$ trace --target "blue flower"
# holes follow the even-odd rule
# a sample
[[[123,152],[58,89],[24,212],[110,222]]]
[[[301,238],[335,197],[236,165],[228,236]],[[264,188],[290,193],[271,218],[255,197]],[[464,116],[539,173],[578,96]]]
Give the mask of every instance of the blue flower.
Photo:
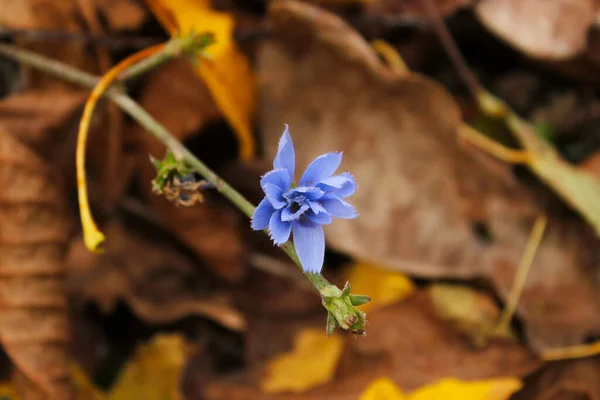
[[[297,186],[294,182],[295,162],[295,152],[287,123],[284,132],[280,140],[277,155],[273,163],[274,169],[263,176],[261,180],[261,186],[266,196],[257,207],[252,218],[251,225],[253,230],[261,230],[269,228],[271,238],[277,246],[286,242],[292,233],[295,248],[304,270],[311,273],[318,273],[322,270],[325,248],[325,240],[322,225],[330,224],[334,217],[345,219],[352,219],[358,216],[354,208],[343,199],[353,194],[357,188],[354,177],[348,173],[333,175],[342,161],[342,153],[331,152],[318,157],[307,167]]]

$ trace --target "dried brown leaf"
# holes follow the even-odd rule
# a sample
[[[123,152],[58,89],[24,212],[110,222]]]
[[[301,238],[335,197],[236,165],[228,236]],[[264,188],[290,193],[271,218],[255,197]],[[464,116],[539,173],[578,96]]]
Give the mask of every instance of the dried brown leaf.
[[[596,358],[555,363],[549,365],[533,378],[528,381],[522,391],[510,399],[520,400],[600,400],[600,383],[597,378],[600,374],[600,359]]]
[[[147,16],[147,12],[143,5],[143,3],[135,0],[94,0],[99,13],[102,15],[112,31],[116,31],[129,30],[133,30],[139,27]]]
[[[597,5],[595,0],[556,0],[552,1],[540,0],[483,0],[475,5],[475,12],[483,24],[493,32],[521,51],[536,58],[555,59],[563,59],[572,57],[581,52],[586,46],[586,40],[588,32],[596,17]]]
[[[64,0],[60,1],[46,0],[0,0],[0,25],[10,29],[20,29],[58,31],[72,33],[82,33],[81,18],[79,11],[78,0]],[[63,41],[33,40],[17,38],[17,44],[49,57],[63,61],[73,66],[95,73],[97,69],[96,61],[85,50],[85,41]],[[70,85],[59,79],[31,69],[24,68],[27,87],[34,88],[54,86],[65,87]],[[42,34],[40,39],[44,39]]]
[[[85,101],[87,96],[87,92],[56,89],[57,90],[32,90],[12,95],[0,102],[0,123],[7,132],[18,132],[19,141],[23,142],[45,156],[50,156],[56,142],[62,142],[68,137],[68,133],[61,129],[69,119],[73,118]]]
[[[202,277],[194,263],[168,244],[142,237],[126,231],[120,223],[114,222],[104,229],[110,239],[107,243],[106,252],[100,256],[89,253],[81,240],[74,243],[69,254],[68,270],[68,283],[69,291],[78,298],[95,302],[104,313],[112,312],[120,300],[127,303],[141,320],[157,324],[172,323],[188,316],[197,315],[211,319],[232,330],[242,330],[246,327],[244,317],[230,305],[226,296],[209,291],[207,277]]]
[[[336,222],[326,227],[328,245],[358,258],[370,260],[404,272],[429,277],[488,278],[502,298],[508,294],[524,247],[539,209],[532,193],[503,169],[491,169],[481,155],[457,143],[456,132],[461,115],[451,96],[429,79],[414,73],[397,76],[379,61],[376,54],[359,35],[338,18],[317,8],[298,2],[286,1],[273,4],[271,14],[274,31],[273,39],[264,43],[259,54],[259,76],[262,103],[261,108],[267,159],[273,158],[284,123],[288,123],[295,141],[298,171],[316,156],[329,151],[345,151],[341,169],[355,174],[360,189],[351,199],[361,216],[357,220]],[[578,221],[562,217],[556,210],[535,258],[517,313],[525,320],[528,337],[535,349],[581,343],[587,336],[600,329],[600,313],[595,298],[598,288],[592,266],[597,253],[594,236]]]
[[[0,130],[0,220],[0,255],[0,341],[17,368],[21,396],[26,399],[71,398],[67,360],[67,347],[69,334],[63,264],[70,226],[61,191],[53,171],[42,159],[16,138],[4,130]]]
[[[151,189],[151,181],[155,176],[156,171],[152,164],[144,157],[140,178],[140,185],[145,191],[155,211],[164,224],[168,227],[207,262],[208,266],[220,276],[231,281],[239,280],[245,271],[245,264],[243,260],[243,248],[240,236],[240,217],[230,208],[213,202],[209,199],[204,203],[192,208],[178,208],[164,198],[153,193]],[[178,140],[183,140],[199,131],[206,122],[221,115],[205,85],[197,77],[187,61],[183,60],[170,64],[156,72],[152,77],[139,103],[173,134]],[[165,148],[159,141],[139,127],[135,131],[144,153],[160,158],[164,156]]]

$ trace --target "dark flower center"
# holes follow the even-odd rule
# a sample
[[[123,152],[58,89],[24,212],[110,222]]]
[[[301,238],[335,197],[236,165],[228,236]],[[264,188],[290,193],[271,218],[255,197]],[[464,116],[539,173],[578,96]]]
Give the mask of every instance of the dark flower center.
[[[292,213],[296,213],[300,208],[303,204],[307,202],[307,199],[305,195],[301,194],[295,193],[292,198],[288,198],[288,202],[290,210]]]

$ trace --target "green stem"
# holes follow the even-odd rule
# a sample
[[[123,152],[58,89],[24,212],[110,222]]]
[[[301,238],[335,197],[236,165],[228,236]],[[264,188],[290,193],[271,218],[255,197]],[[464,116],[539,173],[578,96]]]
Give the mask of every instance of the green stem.
[[[222,179],[175,138],[157,121],[136,102],[126,94],[112,87],[104,94],[172,151],[175,156],[184,161],[208,181],[214,185],[217,191],[221,193],[251,219],[255,207],[230,185]],[[52,74],[72,83],[93,89],[99,81],[97,77],[67,65],[23,49],[19,49],[9,45],[0,44],[0,53],[24,64]],[[330,284],[321,274],[304,273],[312,284],[321,294],[324,299],[324,305],[330,314],[338,321],[338,325],[353,332],[364,333],[364,313],[356,309],[350,304],[348,299],[330,299],[326,305],[325,298],[327,294],[333,292],[341,292],[341,290]],[[182,53],[182,48],[174,45],[176,52],[170,44],[165,48],[169,51],[161,52],[134,67],[129,72],[125,73],[125,77],[130,78],[161,64]],[[292,242],[288,241],[280,246],[285,253],[302,269],[302,267]],[[173,39],[172,43],[179,39]]]

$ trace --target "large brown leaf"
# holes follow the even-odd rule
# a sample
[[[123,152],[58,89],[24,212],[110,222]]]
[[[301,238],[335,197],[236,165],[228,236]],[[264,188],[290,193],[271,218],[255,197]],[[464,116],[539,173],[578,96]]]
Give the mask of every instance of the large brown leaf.
[[[67,347],[69,335],[63,264],[64,254],[69,236],[69,222],[60,188],[51,168],[38,155],[9,133],[0,129],[0,224],[0,341],[17,368],[22,397],[28,399],[71,398],[67,365]]]
[[[432,81],[415,73],[395,74],[382,64],[367,43],[340,19],[313,6],[293,1],[275,3],[270,10],[275,37],[263,45],[259,54],[261,109],[267,158],[273,158],[284,123],[289,123],[295,143],[299,171],[317,155],[330,151],[344,151],[344,160],[340,169],[354,174],[360,189],[351,199],[361,216],[355,221],[337,221],[326,227],[328,244],[353,256],[421,276],[464,278],[485,277],[493,283],[502,298],[507,295],[533,223],[540,210],[532,194],[503,169],[457,143],[456,130],[461,122],[458,108],[450,95]],[[525,321],[529,338],[536,349],[579,342],[600,328],[600,313],[596,300],[598,289],[592,266],[597,251],[593,234],[578,221],[560,217],[560,212],[555,212],[536,257],[518,311]]]

